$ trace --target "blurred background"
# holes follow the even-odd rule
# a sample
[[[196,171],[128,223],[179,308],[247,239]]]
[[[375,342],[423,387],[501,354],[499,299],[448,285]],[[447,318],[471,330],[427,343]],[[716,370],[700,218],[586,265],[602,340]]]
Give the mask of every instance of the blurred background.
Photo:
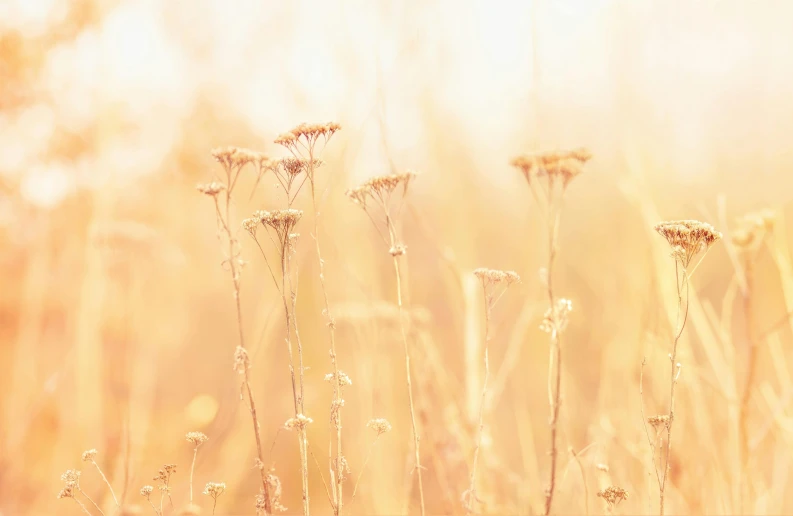
[[[586,146],[595,156],[568,190],[562,217],[556,290],[575,306],[565,341],[560,467],[555,510],[561,513],[605,512],[598,490],[615,483],[631,495],[618,510],[633,514],[656,511],[657,496],[640,409],[639,366],[646,356],[644,397],[648,414],[662,413],[667,400],[669,358],[675,313],[674,264],[652,225],[662,219],[698,218],[725,233],[693,278],[691,312],[678,357],[682,365],[668,502],[670,512],[779,514],[793,511],[790,446],[793,442],[793,322],[793,266],[790,243],[793,112],[793,5],[782,0],[718,1],[539,0],[307,1],[4,0],[0,5],[0,515],[80,514],[76,503],[56,499],[65,469],[83,467],[82,487],[109,511],[113,501],[79,455],[91,447],[124,503],[143,503],[138,492],[164,464],[178,464],[173,497],[184,505],[192,450],[183,435],[196,429],[211,437],[198,454],[195,483],[227,482],[217,514],[250,514],[258,485],[250,423],[232,366],[237,320],[211,202],[193,188],[222,174],[209,150],[231,144],[283,157],[273,138],[301,122],[339,121],[343,127],[323,153],[320,233],[341,368],[352,378],[344,411],[345,454],[356,479],[373,436],[364,426],[371,417],[387,417],[395,427],[375,445],[351,513],[396,514],[418,510],[409,457],[412,444],[400,335],[393,318],[395,287],[390,258],[364,214],[346,199],[343,191],[373,175],[409,168],[419,171],[403,215],[409,305],[417,323],[411,333],[428,513],[460,513],[473,448],[482,362],[475,359],[482,331],[482,303],[470,277],[477,266],[516,270],[524,279],[497,307],[490,359],[494,394],[486,415],[480,493],[492,513],[540,512],[549,468],[548,337],[538,329],[547,302],[537,274],[547,254],[543,220],[523,179],[508,163],[519,152]],[[280,299],[254,246],[241,237],[246,266],[242,279],[243,322],[253,359],[252,379],[269,460],[284,484],[283,504],[300,513],[299,463],[295,435],[278,429],[292,414]],[[331,387],[321,380],[331,369],[314,248],[306,238],[298,252],[301,282],[297,311],[306,354],[309,437],[325,476]],[[750,324],[746,316],[745,262],[730,241],[737,217],[764,207],[776,210],[775,228],[756,250]],[[252,173],[237,189],[234,219],[283,204],[270,175],[255,188]],[[739,407],[748,371],[749,329],[756,335],[757,367],[747,415],[752,459],[744,471],[739,458]],[[318,515],[331,513],[317,467],[311,466],[312,510]]]

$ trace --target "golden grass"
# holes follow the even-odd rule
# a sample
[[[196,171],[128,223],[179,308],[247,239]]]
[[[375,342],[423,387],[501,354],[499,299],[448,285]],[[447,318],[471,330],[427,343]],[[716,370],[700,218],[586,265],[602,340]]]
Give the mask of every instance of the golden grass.
[[[788,78],[775,51],[790,46],[771,37],[779,13],[758,4],[749,16],[691,8],[692,33],[661,4],[555,18],[551,3],[530,6],[539,19],[518,27],[519,16],[501,16],[488,31],[487,13],[432,23],[432,31],[399,28],[396,14],[376,6],[379,22],[334,5],[282,8],[271,27],[256,14],[114,5],[75,1],[43,34],[32,25],[0,32],[0,243],[0,510],[4,514],[345,514],[658,514],[750,514],[793,512],[790,447],[793,443],[793,263],[789,225]],[[702,219],[725,233],[699,266],[692,250],[671,249],[652,227],[664,219]],[[517,270],[522,279],[494,309],[471,273],[481,265]],[[665,55],[654,32],[642,32],[646,14],[668,39],[737,34],[720,48]],[[122,44],[129,35],[124,22],[153,35],[154,53]],[[436,20],[430,8],[408,1],[403,19]],[[277,136],[294,122],[332,115],[345,124],[302,125]],[[367,44],[365,29],[394,40],[397,49]],[[394,197],[374,227],[367,219],[390,192]],[[660,229],[678,245],[680,221]],[[584,143],[591,151],[557,151]],[[675,283],[675,264],[687,270]],[[746,40],[749,53],[732,51]],[[105,48],[112,60],[90,53]],[[256,50],[233,47],[241,39]]]

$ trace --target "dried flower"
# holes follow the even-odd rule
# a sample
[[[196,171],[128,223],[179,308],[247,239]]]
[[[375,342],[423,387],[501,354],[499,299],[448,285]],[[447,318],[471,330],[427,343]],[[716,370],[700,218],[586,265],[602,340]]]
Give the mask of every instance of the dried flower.
[[[610,509],[618,505],[622,501],[626,500],[628,497],[628,493],[622,488],[615,486],[611,486],[603,490],[598,492],[596,496],[603,498],[607,502],[609,509]]]
[[[353,202],[365,208],[368,200],[372,200],[387,206],[388,201],[393,193],[397,188],[402,187],[402,195],[406,193],[410,183],[417,175],[415,172],[409,171],[401,173],[373,177],[356,188],[349,189],[346,194]]]
[[[269,500],[272,510],[282,512],[287,511],[287,508],[283,506],[281,502],[282,492],[282,487],[280,479],[274,474],[274,470],[272,470],[267,474],[266,480],[270,496],[270,500]],[[259,495],[256,496],[256,507],[257,513],[265,512],[266,507],[264,491],[260,491]]]
[[[223,148],[216,148],[211,151],[213,158],[225,168],[230,171],[233,168],[240,168],[249,163],[258,163],[267,158],[260,153],[246,149],[235,147],[227,147]]]
[[[570,181],[580,174],[585,163],[591,159],[592,155],[588,150],[581,148],[569,151],[553,151],[521,155],[513,159],[510,164],[519,170],[530,184],[536,178],[546,176],[551,186],[559,180],[565,189]]]
[[[218,194],[226,189],[226,187],[223,183],[217,182],[212,182],[210,183],[200,184],[196,185],[196,189],[201,193],[205,195],[213,197],[218,195]]]
[[[562,298],[557,299],[553,310],[550,309],[546,310],[543,321],[540,326],[540,330],[550,333],[556,332],[560,333],[564,331],[568,324],[568,316],[572,309],[572,303],[569,299]]]
[[[310,149],[320,137],[323,137],[327,142],[335,133],[341,129],[341,125],[334,122],[329,122],[324,124],[311,124],[303,123],[295,127],[288,132],[280,135],[275,139],[274,143],[284,146],[292,150],[297,146],[297,142],[302,138]]]
[[[235,350],[234,359],[234,369],[238,374],[244,374],[249,367],[250,369],[250,361],[249,356],[246,349],[241,346],[237,346]]]
[[[74,496],[74,486],[67,484],[59,493],[57,497],[58,499],[69,498],[73,498]]]
[[[215,500],[226,491],[226,484],[222,483],[208,482],[205,487],[203,494],[211,497]]]
[[[388,420],[383,418],[376,418],[369,421],[366,426],[370,428],[376,432],[377,436],[379,436],[390,431],[392,427]]]
[[[686,268],[698,253],[705,251],[722,237],[721,233],[717,231],[709,224],[693,220],[679,220],[675,221],[668,221],[657,224],[653,229],[666,239],[672,248],[672,255],[676,261]]]
[[[299,414],[295,417],[287,420],[284,426],[287,429],[292,430],[297,428],[300,429],[304,429],[308,424],[313,422],[314,420],[302,414]]]
[[[407,248],[407,246],[401,244],[397,244],[389,249],[389,254],[394,257],[399,256],[406,254]]]
[[[84,452],[83,451],[82,457],[82,461],[87,462],[93,462],[98,453],[99,452],[95,449],[91,449]]]
[[[149,499],[149,498],[153,492],[153,487],[149,485],[146,485],[141,488],[140,493],[144,498]]]
[[[197,447],[210,439],[206,435],[201,432],[190,432],[186,434],[186,440],[191,443]]]
[[[344,386],[348,386],[352,384],[350,377],[345,373],[339,369],[338,373],[339,381],[339,385],[343,387]],[[335,377],[335,373],[329,373],[325,375],[324,380],[330,383],[334,381]]]
[[[651,416],[647,418],[647,422],[657,430],[661,427],[668,427],[670,420],[669,415],[657,415],[655,416]]]
[[[81,475],[81,471],[77,470],[70,469],[61,474],[61,479],[67,486],[71,485],[72,486],[79,487],[79,480]]]
[[[478,268],[472,273],[484,283],[491,284],[496,284],[504,282],[508,285],[521,281],[519,275],[513,271],[505,271],[483,268]]]

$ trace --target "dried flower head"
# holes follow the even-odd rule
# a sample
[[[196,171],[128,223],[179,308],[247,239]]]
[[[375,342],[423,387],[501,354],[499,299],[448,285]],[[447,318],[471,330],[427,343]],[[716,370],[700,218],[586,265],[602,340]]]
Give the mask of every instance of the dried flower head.
[[[82,454],[82,461],[87,462],[93,462],[98,453],[99,452],[95,449],[89,449],[91,450],[84,451]]]
[[[276,232],[279,241],[285,248],[288,244],[288,238],[295,226],[302,216],[303,212],[299,210],[291,209],[283,209],[285,210],[263,211],[258,211],[254,214],[254,218],[258,218],[261,224],[268,228],[272,229]]]
[[[623,488],[615,486],[611,486],[603,490],[599,491],[596,496],[603,498],[607,502],[609,509],[610,509],[616,506],[622,501],[626,500],[628,498],[628,494]]]
[[[564,188],[576,177],[581,173],[584,164],[591,159],[592,155],[588,150],[581,148],[568,151],[553,151],[521,155],[513,159],[510,164],[521,172],[531,185],[533,180],[540,177],[546,177],[550,185],[558,183]]]
[[[350,189],[345,193],[353,202],[365,208],[368,200],[372,200],[386,207],[392,195],[401,186],[402,195],[406,195],[410,182],[418,175],[414,172],[410,171],[405,172],[374,177],[368,180],[361,185],[355,188]]]
[[[352,384],[350,377],[345,373],[339,369],[338,373],[339,381],[339,385],[343,387],[348,386]],[[330,383],[333,383],[335,378],[335,373],[329,373],[325,375],[324,380]]]
[[[149,498],[153,492],[154,488],[150,485],[146,485],[141,488],[140,493],[144,498],[149,499]]]
[[[226,186],[222,183],[214,181],[210,183],[200,184],[196,185],[196,189],[201,193],[208,196],[213,197],[218,195],[218,194],[226,189]]]
[[[256,163],[261,162],[263,155],[260,153],[246,149],[235,147],[225,147],[223,148],[216,148],[211,151],[213,158],[219,163],[229,172],[233,167],[238,169],[249,163]]]
[[[256,237],[256,231],[260,223],[260,219],[253,217],[243,219],[242,224],[242,228],[246,231],[255,239]]]
[[[69,469],[64,472],[61,476],[61,479],[68,487],[69,485],[79,487],[79,482],[81,474],[81,471],[77,470]]]
[[[285,424],[284,427],[289,430],[298,429],[303,429],[314,420],[302,414],[298,414],[296,417],[288,419]]]
[[[394,257],[399,256],[406,254],[407,250],[407,246],[402,244],[399,244],[395,245],[389,249],[389,254]]]
[[[473,274],[485,284],[490,284],[495,285],[504,282],[507,286],[520,281],[519,275],[513,271],[506,271],[484,268],[478,268],[474,270]]]
[[[317,123],[313,124],[303,123],[295,127],[288,132],[280,135],[275,139],[274,143],[282,145],[292,150],[296,146],[301,137],[310,149],[319,138],[323,138],[327,141],[338,131],[341,129],[341,125],[334,122],[329,122],[324,124]]]
[[[208,482],[205,487],[203,494],[211,497],[215,500],[226,491],[226,484],[222,483]]]
[[[249,367],[250,369],[250,361],[248,353],[246,349],[241,346],[237,346],[235,350],[234,359],[234,371],[240,374],[244,374]]]
[[[282,491],[282,487],[280,479],[274,474],[274,470],[271,470],[266,477],[266,480],[270,497],[269,504],[273,511],[285,512],[288,509],[281,504]],[[266,511],[267,504],[266,504],[264,491],[262,489],[256,498],[256,509],[258,514]]]
[[[556,332],[559,333],[563,332],[567,327],[569,318],[568,316],[572,309],[572,304],[571,300],[565,298],[557,299],[553,310],[549,309],[545,312],[543,321],[540,326],[540,330],[550,333]]]
[[[654,416],[647,417],[647,423],[657,430],[663,427],[668,427],[670,420],[669,415],[658,415]]]
[[[69,498],[73,498],[74,496],[74,487],[73,485],[69,485],[67,484],[59,493],[57,497],[58,499]]]
[[[383,418],[376,418],[369,421],[366,426],[370,428],[376,432],[377,436],[379,436],[390,431],[392,427],[388,420]]]
[[[197,432],[188,432],[186,435],[186,440],[195,446],[198,447],[209,439],[203,432]]]
[[[654,228],[659,234],[665,238],[672,248],[672,257],[686,269],[694,257],[699,253],[707,250],[723,236],[709,224],[694,220],[678,220],[676,221],[668,221],[657,224]]]

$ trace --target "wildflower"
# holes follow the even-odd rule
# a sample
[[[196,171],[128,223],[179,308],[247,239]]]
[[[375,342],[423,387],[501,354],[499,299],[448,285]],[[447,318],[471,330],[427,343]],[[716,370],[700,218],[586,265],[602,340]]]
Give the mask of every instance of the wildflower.
[[[474,270],[473,274],[482,281],[491,284],[496,284],[504,282],[508,285],[520,281],[520,278],[518,274],[512,271],[505,271],[483,268],[479,268]]]
[[[379,436],[390,431],[393,428],[389,421],[383,418],[376,418],[369,421],[366,426],[376,432],[377,436]]]
[[[603,490],[599,491],[596,496],[603,498],[607,503],[610,509],[618,505],[622,501],[626,500],[628,497],[628,493],[622,488],[615,486],[611,486]]]
[[[203,494],[211,497],[216,500],[221,495],[225,492],[226,488],[226,484],[222,483],[208,482],[205,487]]]
[[[556,332],[560,333],[564,331],[568,324],[568,315],[572,310],[572,303],[569,299],[561,298],[556,300],[553,310],[549,308],[545,313],[543,321],[540,326],[540,329],[548,333]]]
[[[144,498],[149,499],[151,495],[153,492],[153,487],[149,485],[146,485],[141,488],[140,493]]]
[[[98,452],[96,449],[93,449],[83,452],[82,457],[82,461],[87,462],[93,462]]]
[[[199,184],[195,187],[199,192],[205,195],[212,197],[217,196],[218,194],[226,189],[226,187],[223,183],[217,182],[210,182],[212,183]]]
[[[697,254],[707,250],[716,242],[722,238],[722,234],[716,230],[709,224],[693,220],[678,220],[674,221],[667,221],[657,224],[654,228],[659,234],[665,238],[672,248],[672,254],[676,261],[686,268]]]
[[[295,417],[287,420],[284,426],[286,429],[291,430],[297,428],[302,430],[309,424],[314,420],[302,414],[299,414]]]
[[[186,434],[186,440],[191,443],[197,447],[210,439],[206,435],[201,432],[190,432]]]

